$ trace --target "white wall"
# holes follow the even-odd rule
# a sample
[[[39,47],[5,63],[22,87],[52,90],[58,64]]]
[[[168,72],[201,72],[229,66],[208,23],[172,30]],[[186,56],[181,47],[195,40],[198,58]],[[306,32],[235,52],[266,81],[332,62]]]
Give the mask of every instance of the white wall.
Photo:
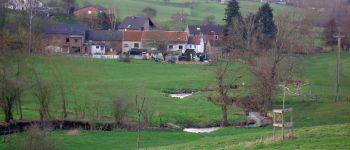
[[[123,41],[122,44],[122,50],[123,52],[127,52],[134,48],[142,48],[142,43],[138,41]],[[140,47],[135,47],[135,43],[140,45],[138,46]]]
[[[185,53],[185,50],[187,49],[191,49],[195,50],[196,53],[204,53],[205,45],[203,39],[201,39],[201,41],[199,45],[191,44],[187,44],[187,45],[186,49],[181,52],[184,53]]]
[[[169,48],[166,50],[171,51],[178,51],[183,52],[181,51],[186,50],[186,45],[188,44],[182,43],[178,43],[176,44],[168,44],[167,48]],[[172,48],[168,47],[171,45],[172,45]],[[182,47],[180,50],[181,45]]]
[[[106,46],[102,45],[91,45],[91,54],[105,54],[106,50]]]

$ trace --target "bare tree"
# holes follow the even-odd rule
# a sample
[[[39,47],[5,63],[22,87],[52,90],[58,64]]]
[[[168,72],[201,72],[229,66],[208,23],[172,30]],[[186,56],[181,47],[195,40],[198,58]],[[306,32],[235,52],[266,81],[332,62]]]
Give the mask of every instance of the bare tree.
[[[68,104],[66,96],[66,92],[64,84],[65,82],[59,68],[55,65],[53,58],[52,59],[53,55],[51,54],[50,53],[48,57],[49,59],[49,63],[51,67],[53,74],[54,77],[56,81],[59,93],[60,93],[62,102],[63,116],[64,119],[67,119],[68,115],[67,108],[67,104]],[[59,57],[58,55],[57,57]]]
[[[238,94],[231,90],[234,90],[239,87],[236,84],[241,77],[240,75],[236,74],[231,74],[232,72],[239,73],[239,71],[232,71],[232,62],[226,59],[227,60],[222,59],[224,60],[218,60],[216,64],[216,73],[215,71],[216,78],[215,93],[212,94],[208,96],[208,100],[214,104],[219,106],[221,110],[222,115],[222,119],[221,126],[227,126],[228,124],[228,107],[229,107],[235,102],[237,97],[238,97]],[[230,79],[233,78],[232,80]]]
[[[140,137],[141,121],[141,117],[144,110],[144,105],[146,98],[144,98],[140,100],[139,99],[137,95],[135,99],[136,108],[138,116],[138,120],[137,133],[137,150],[141,149],[140,148]]]
[[[295,45],[298,45],[298,31],[300,27],[298,21],[297,23],[294,17],[288,14],[282,14],[276,18],[277,32],[276,37],[272,43],[273,47],[269,49],[265,50],[256,50],[249,53],[249,57],[250,58],[246,59],[249,67],[253,75],[255,80],[254,85],[257,96],[260,100],[260,104],[261,108],[260,111],[265,112],[272,108],[272,99],[277,89],[277,86],[284,78],[281,73],[280,67],[286,58],[293,59],[292,51]]]
[[[156,53],[161,53],[164,61],[166,60],[166,56],[171,53],[168,50],[168,46],[170,43],[170,42],[167,38],[167,36],[165,36],[164,32],[160,31],[150,31],[146,33],[145,34],[144,36],[146,37],[143,42],[144,42],[144,46],[152,51]]]
[[[44,119],[48,119],[51,117],[49,107],[50,100],[52,95],[51,91],[51,87],[50,87],[48,82],[41,79],[38,72],[34,69],[32,69],[34,78],[34,86],[35,88],[34,95],[36,98],[38,103],[38,107],[41,123],[42,127],[46,126],[45,125]]]
[[[108,16],[111,28],[111,30],[115,30],[118,23],[118,10],[115,8],[111,8],[109,9],[108,10]]]

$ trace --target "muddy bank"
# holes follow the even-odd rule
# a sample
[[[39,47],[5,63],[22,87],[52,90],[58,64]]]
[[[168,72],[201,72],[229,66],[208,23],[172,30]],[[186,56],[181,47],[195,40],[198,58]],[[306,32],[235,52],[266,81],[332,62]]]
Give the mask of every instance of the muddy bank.
[[[132,123],[121,125],[117,125],[116,123],[112,122],[97,122],[97,123],[85,121],[62,120],[48,120],[50,121],[45,121],[44,123],[40,121],[20,121],[9,123],[1,123],[0,126],[0,136],[5,135],[27,131],[30,127],[35,125],[42,126],[51,130],[67,130],[78,129],[96,131],[111,131],[115,129],[118,129],[130,131],[136,131],[137,129],[137,125],[136,123]],[[172,128],[171,126],[169,126],[155,127],[141,126],[142,130],[145,131],[177,131],[181,129]]]

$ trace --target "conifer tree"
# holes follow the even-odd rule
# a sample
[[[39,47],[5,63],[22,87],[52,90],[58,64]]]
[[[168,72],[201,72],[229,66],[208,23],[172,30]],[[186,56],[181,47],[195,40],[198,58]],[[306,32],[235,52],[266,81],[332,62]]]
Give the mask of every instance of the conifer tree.
[[[259,9],[259,10],[256,15],[256,21],[261,34],[258,38],[258,40],[259,44],[263,47],[268,48],[270,45],[271,40],[275,38],[277,31],[277,27],[274,22],[273,10],[270,6],[269,3],[264,3]]]
[[[238,2],[235,0],[230,0],[228,4],[226,9],[225,10],[225,16],[224,20],[226,23],[226,28],[224,32],[225,36],[229,35],[228,34],[228,30],[229,32],[228,27],[230,27],[231,26],[233,22],[235,17],[240,16],[241,16],[240,12],[240,8]]]

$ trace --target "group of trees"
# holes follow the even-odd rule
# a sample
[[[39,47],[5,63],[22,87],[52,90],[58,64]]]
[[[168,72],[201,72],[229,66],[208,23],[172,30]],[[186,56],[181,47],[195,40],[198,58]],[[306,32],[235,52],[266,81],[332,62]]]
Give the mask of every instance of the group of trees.
[[[347,18],[349,17],[343,17],[337,21],[333,18],[330,19],[329,22],[324,25],[323,38],[326,44],[332,48],[332,50],[335,50],[335,45],[337,45],[337,38],[334,37],[338,35],[344,36],[341,41],[341,46],[343,50],[350,51],[350,32],[349,28],[350,24],[350,19]]]
[[[221,57],[222,61],[217,62],[217,85],[217,98],[210,97],[209,100],[220,106],[223,114],[222,125],[227,125],[227,112],[224,107],[229,107],[235,104],[248,111],[257,111],[262,113],[266,113],[273,108],[272,102],[275,95],[278,90],[278,85],[288,80],[293,80],[297,65],[293,54],[298,47],[306,43],[302,40],[307,37],[302,34],[306,29],[303,24],[298,15],[290,12],[274,17],[272,9],[268,3],[262,5],[256,14],[251,13],[245,16],[241,15],[239,6],[237,0],[232,0],[228,3],[224,19],[226,23],[224,44],[222,46],[223,55]],[[223,77],[223,72],[227,72],[221,68],[229,68],[228,63],[223,67],[222,60],[229,61],[227,60],[242,63],[247,66],[252,75],[252,81],[247,83],[249,88],[245,88],[247,94],[237,96],[237,91],[244,87],[239,85],[238,79],[227,83],[227,78],[240,76],[238,71],[230,72],[232,73]],[[233,89],[229,86],[223,85],[238,85]]]

